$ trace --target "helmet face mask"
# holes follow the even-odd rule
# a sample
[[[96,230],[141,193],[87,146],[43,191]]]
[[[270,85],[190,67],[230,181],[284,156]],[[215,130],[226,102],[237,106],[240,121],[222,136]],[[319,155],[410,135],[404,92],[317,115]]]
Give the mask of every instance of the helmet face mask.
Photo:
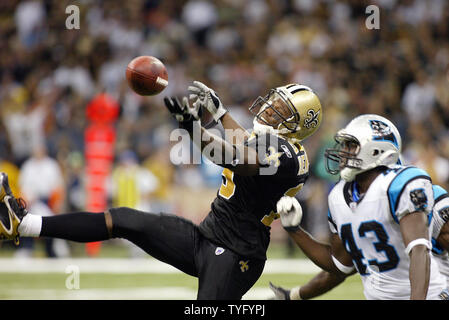
[[[326,170],[332,174],[340,174],[343,179],[347,181],[352,181],[355,177],[358,174],[380,166],[393,167],[400,163],[399,157],[401,150],[401,138],[397,129],[389,120],[377,115],[363,115],[354,119],[343,129],[338,132],[335,136],[336,146],[325,151],[326,165]]]
[[[334,174],[338,174],[341,170],[345,168],[360,169],[363,162],[363,160],[357,157],[360,151],[360,143],[356,137],[350,135],[344,134],[337,134],[335,137],[336,145],[332,148],[326,149],[325,154],[325,160],[326,169],[329,173]]]
[[[297,84],[289,84],[289,85],[272,89],[269,92],[265,97],[258,97],[254,102],[249,109],[255,117],[253,122],[255,134],[269,133],[283,136],[283,137],[296,143],[311,135],[317,130],[321,123],[322,114],[321,113],[321,105],[319,99],[311,89],[305,86]]]
[[[258,122],[272,127],[275,129],[285,128],[295,133],[300,116],[291,105],[287,99],[279,92],[272,88],[269,93],[264,97],[258,97],[249,109],[254,115]]]

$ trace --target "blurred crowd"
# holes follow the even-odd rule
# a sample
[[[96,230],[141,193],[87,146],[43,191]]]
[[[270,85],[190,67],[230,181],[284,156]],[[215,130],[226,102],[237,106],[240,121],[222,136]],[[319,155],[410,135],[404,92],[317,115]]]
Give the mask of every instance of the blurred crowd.
[[[111,175],[109,196],[111,205],[124,201],[129,205],[157,211],[169,211],[199,221],[205,216],[221,182],[220,168],[206,161],[200,165],[173,165],[170,160],[170,134],[176,125],[163,105],[163,95],[185,95],[191,81],[198,80],[215,89],[224,103],[245,127],[251,128],[252,119],[247,109],[259,95],[265,95],[270,88],[296,82],[310,86],[317,92],[323,107],[323,123],[316,134],[304,142],[311,165],[311,177],[299,196],[306,211],[304,224],[309,231],[318,237],[326,238],[327,234],[325,198],[336,178],[326,174],[323,163],[323,150],[333,144],[333,134],[353,117],[362,113],[375,113],[388,117],[396,124],[403,138],[403,159],[405,163],[419,165],[430,173],[434,182],[449,188],[449,2],[444,0],[360,0],[342,1],[320,0],[201,0],[173,1],[151,0],[110,1],[2,0],[0,6],[0,170],[9,172],[14,188],[29,202],[45,206],[48,210],[39,210],[43,215],[84,209],[84,131],[89,124],[86,115],[86,106],[97,94],[105,92],[120,104],[120,113],[116,123],[115,163]],[[160,96],[141,97],[130,91],[125,78],[126,64],[138,55],[153,55],[162,60],[168,69],[169,85]],[[68,5],[77,5],[80,16],[80,29],[67,29],[66,20],[72,12],[65,13]],[[367,29],[366,21],[372,12],[365,11],[372,3],[379,8],[379,29]],[[120,200],[118,195],[128,191],[130,198]],[[280,228],[275,223],[273,233]]]

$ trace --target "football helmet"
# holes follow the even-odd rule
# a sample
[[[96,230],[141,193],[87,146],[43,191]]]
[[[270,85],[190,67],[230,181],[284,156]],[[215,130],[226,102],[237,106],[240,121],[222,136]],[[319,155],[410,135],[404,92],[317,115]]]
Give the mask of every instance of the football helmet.
[[[401,137],[398,130],[393,123],[384,117],[372,114],[366,114],[355,118],[344,128],[338,131],[334,137],[337,145],[333,148],[325,149],[326,169],[329,173],[334,174],[340,173],[341,178],[348,182],[353,180],[356,175],[379,166],[393,167],[400,163],[400,156],[402,145]]]
[[[259,96],[248,110],[256,117],[253,119],[254,131],[257,134],[271,133],[285,137],[295,143],[303,140],[313,134],[319,128],[322,118],[322,108],[318,97],[309,87],[297,84],[288,84],[288,85],[275,88],[270,90],[268,94],[264,97]]]

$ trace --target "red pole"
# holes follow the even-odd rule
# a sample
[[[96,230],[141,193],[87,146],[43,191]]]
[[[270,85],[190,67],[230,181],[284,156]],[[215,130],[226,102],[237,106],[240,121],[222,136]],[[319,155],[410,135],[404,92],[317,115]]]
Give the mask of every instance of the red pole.
[[[87,107],[87,119],[91,121],[85,132],[85,157],[87,181],[86,182],[86,210],[89,212],[104,212],[107,208],[107,201],[106,180],[111,171],[114,159],[114,150],[116,134],[115,129],[113,125],[118,115],[119,109],[118,103],[110,96],[106,94],[99,94],[91,101]],[[96,256],[100,253],[101,242],[86,243],[86,251],[89,256]]]

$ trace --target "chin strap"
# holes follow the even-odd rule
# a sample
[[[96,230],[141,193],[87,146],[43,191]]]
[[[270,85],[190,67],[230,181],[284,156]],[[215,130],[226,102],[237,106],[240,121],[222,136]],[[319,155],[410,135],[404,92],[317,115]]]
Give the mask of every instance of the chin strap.
[[[287,136],[287,134],[292,133],[286,129],[274,129],[273,127],[266,125],[257,122],[256,118],[254,118],[253,123],[253,134],[261,135],[264,134],[270,134],[275,136],[279,136],[287,140],[292,144],[300,144],[301,140]]]

